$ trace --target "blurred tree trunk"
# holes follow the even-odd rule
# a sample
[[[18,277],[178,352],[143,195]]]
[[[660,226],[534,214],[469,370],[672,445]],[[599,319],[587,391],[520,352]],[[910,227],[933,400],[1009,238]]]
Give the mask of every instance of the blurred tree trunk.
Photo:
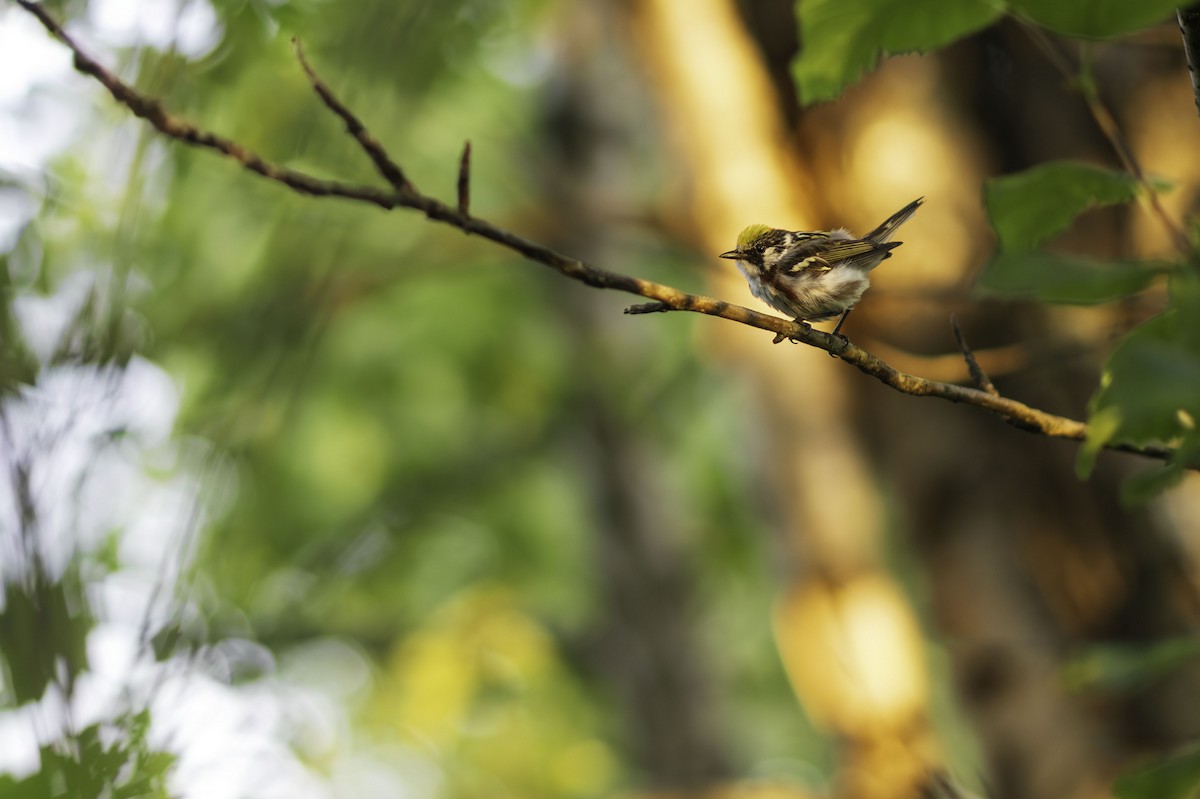
[[[777,495],[789,564],[776,622],[780,651],[803,708],[815,722],[844,742],[839,784],[842,795],[856,797],[917,796],[939,763],[926,720],[927,686],[920,639],[910,607],[878,563],[879,537],[885,526],[879,490],[853,427],[846,381],[862,379],[823,354],[784,344],[773,348],[768,337],[730,325],[706,326],[714,347],[738,378],[753,382],[761,395],[760,416],[774,448],[762,471]],[[686,230],[700,252],[717,253],[729,248],[741,226],[754,222],[796,227],[812,227],[826,214],[825,201],[806,165],[798,164],[787,138],[784,115],[764,64],[731,0],[701,0],[686,4],[665,0],[642,0],[634,4],[630,20],[677,152],[676,174],[688,176],[688,184],[672,186],[673,223]],[[726,267],[711,291],[757,308],[736,271]],[[880,187],[880,219],[915,196],[910,187]]]
[[[646,421],[630,418],[625,401],[612,388],[637,380],[638,359],[627,357],[634,341],[620,342],[618,336],[629,331],[627,318],[613,316],[610,298],[556,279],[549,287],[580,355],[573,418],[579,422],[571,451],[583,451],[597,535],[594,544],[600,615],[591,641],[582,649],[590,671],[613,697],[628,738],[631,760],[648,788],[684,795],[709,791],[730,779],[730,759],[719,721],[706,655],[698,642],[694,566],[698,557],[680,528],[681,516],[661,454],[642,436]],[[544,178],[542,206],[553,208],[554,228],[541,234],[554,247],[595,263],[611,263],[616,216],[638,202],[622,194],[640,183],[624,169],[628,130],[640,123],[616,98],[629,95],[633,81],[619,51],[612,47],[615,20],[608,5],[580,6],[562,19],[556,35],[560,44],[554,76],[544,101],[541,141],[550,145],[537,153],[538,175]]]

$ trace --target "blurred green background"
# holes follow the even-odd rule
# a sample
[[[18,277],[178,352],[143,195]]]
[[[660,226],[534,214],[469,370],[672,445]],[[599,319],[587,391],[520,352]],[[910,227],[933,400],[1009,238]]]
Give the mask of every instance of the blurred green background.
[[[1128,764],[1195,738],[1196,484],[1134,509],[1117,503],[1118,487],[1142,462],[1103,455],[1089,482],[1077,482],[1072,446],[1016,432],[977,410],[906,398],[809,349],[687,314],[625,316],[631,297],[596,291],[411,211],[309,197],[162,137],[69,67],[67,53],[12,2],[0,6],[0,44],[38,40],[58,59],[54,79],[1,98],[0,200],[13,212],[0,242],[0,797],[962,796],[943,776],[1001,797],[1099,797]],[[1079,73],[1110,87],[1116,117],[1143,158],[1163,152],[1150,134],[1170,128],[1151,109],[1193,124],[1178,35],[1168,23],[1096,51],[975,3],[960,15],[855,2],[845,20],[940,18],[935,56],[892,59],[838,102],[802,110],[793,79],[821,84],[826,59],[850,51],[855,61],[826,87],[831,94],[871,65],[879,47],[818,1],[186,0],[180,3],[48,2],[85,48],[179,116],[271,160],[325,179],[381,185],[369,161],[312,91],[291,40],[425,193],[453,202],[459,153],[473,143],[472,213],[572,256],[689,291],[753,304],[726,263],[716,261],[723,230],[772,205],[764,181],[737,174],[754,156],[805,202],[775,203],[790,220],[862,230],[921,193],[926,203],[892,269],[854,315],[850,337],[904,370],[966,381],[946,318],[954,311],[1005,394],[1084,418],[1105,356],[1117,336],[1162,309],[1162,285],[1103,310],[1049,307],[969,291],[993,245],[980,202],[986,176],[1054,158],[1089,157],[1111,167],[1111,154],[1075,87],[1046,66],[1083,53]],[[720,77],[734,74],[740,47],[762,81],[718,97],[720,118],[688,118],[685,82],[671,82],[672,12],[707,35],[713,50],[681,48]],[[1144,217],[1093,216],[1056,241],[1093,255],[1163,257],[1163,232],[1147,233]],[[1178,155],[1170,212],[1185,220],[1200,193],[1200,160]],[[866,45],[799,49],[796,18]],[[6,131],[58,143],[47,162],[26,157]],[[757,110],[779,118],[771,146],[753,137]],[[734,145],[708,154],[698,132],[726,132]]]
[[[26,379],[55,363],[151,360],[178,382],[181,400],[174,436],[204,444],[162,470],[185,469],[214,485],[188,589],[203,600],[192,647],[245,636],[285,658],[333,638],[369,665],[369,683],[346,700],[355,740],[404,747],[435,770],[438,796],[599,796],[645,784],[733,772],[808,784],[822,779],[827,751],[792,699],[770,635],[772,545],[756,479],[755,428],[742,386],[708,365],[694,346],[695,318],[624,318],[625,298],[594,293],[502,250],[403,213],[297,196],[204,153],[170,144],[96,93],[79,138],[49,166],[40,211],[4,259],[11,293],[53,295],[77,270],[99,269],[86,347],[66,348],[44,363],[7,341]],[[322,78],[359,114],[421,189],[451,199],[463,140],[474,144],[472,212],[579,255],[603,257],[625,271],[696,288],[695,255],[664,235],[652,212],[663,165],[662,146],[635,116],[649,101],[618,51],[595,69],[612,76],[604,106],[625,111],[604,118],[577,98],[553,33],[564,3],[483,1],[214,3],[220,34],[210,50],[194,58],[146,42],[97,54],[170,109],[285,165],[338,179],[378,183],[369,163],[308,86],[288,40],[297,36]],[[577,196],[598,187],[628,218],[604,231],[590,230]],[[593,138],[636,152],[615,174],[595,174]],[[344,754],[328,748],[303,753],[318,773]],[[344,662],[316,662],[320,681],[339,682]],[[687,738],[702,737],[713,761],[695,762]],[[56,14],[82,18],[85,4],[58,4]]]

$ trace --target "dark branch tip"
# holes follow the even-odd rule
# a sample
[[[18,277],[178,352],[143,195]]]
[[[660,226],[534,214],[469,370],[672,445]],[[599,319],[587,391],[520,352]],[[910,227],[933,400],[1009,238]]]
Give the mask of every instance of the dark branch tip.
[[[968,368],[972,381],[978,389],[996,397],[1001,395],[979,364],[973,352],[966,342],[955,315],[951,314],[950,319],[953,335]]]
[[[459,213],[464,217],[469,217],[470,193],[470,171],[472,146],[470,140],[466,140],[460,157],[459,170],[457,182],[457,201]]]
[[[633,315],[666,312],[673,309],[667,304],[660,301],[633,305],[624,309],[624,314]]]

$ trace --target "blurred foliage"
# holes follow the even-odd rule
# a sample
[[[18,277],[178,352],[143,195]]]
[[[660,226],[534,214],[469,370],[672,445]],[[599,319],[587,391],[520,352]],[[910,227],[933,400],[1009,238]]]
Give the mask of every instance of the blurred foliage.
[[[20,385],[32,384],[36,371],[36,364],[25,346],[20,332],[19,323],[15,316],[12,300],[15,292],[11,275],[11,253],[0,254],[0,342],[4,342],[0,347],[0,398],[15,393]]]
[[[1190,271],[1177,271],[1169,281],[1172,308],[1139,326],[1117,345],[1109,359],[1101,384],[1091,403],[1089,434],[1079,456],[1079,470],[1084,474],[1089,473],[1101,445],[1111,440],[1164,441],[1174,443],[1178,453],[1164,466],[1149,469],[1124,488],[1129,501],[1141,501],[1180,481],[1184,470],[1195,463],[1200,443],[1195,422],[1200,415],[1200,331],[1195,314],[1200,310],[1200,280]]]
[[[791,65],[801,103],[805,105],[834,99],[863,74],[876,66],[881,56],[934,51],[993,23],[1007,11],[1032,23],[1069,36],[1104,38],[1126,35],[1162,21],[1172,14],[1177,4],[1160,0],[1133,3],[1122,0],[918,0],[796,0],[802,47]]]
[[[1031,297],[1043,302],[1086,305],[1110,302],[1124,298],[1147,287],[1153,280],[1170,269],[1167,264],[1132,261],[1101,261],[1049,252],[1031,253],[999,253],[991,261],[980,279],[979,286],[984,290],[1011,297]]]
[[[1117,799],[1193,799],[1200,794],[1200,748],[1193,747],[1166,757],[1156,762],[1144,766],[1118,779],[1114,786],[1114,793]]]
[[[418,734],[450,764],[450,795],[484,795],[504,787],[531,796],[590,796],[619,777],[619,758],[609,742],[614,732],[603,723],[600,709],[571,675],[543,623],[520,609],[517,596],[505,587],[481,585],[463,593],[433,613],[425,625],[397,644],[387,660],[380,686],[380,701],[371,708],[367,721],[373,729],[404,729]]]
[[[1149,645],[1115,644],[1090,648],[1067,665],[1064,676],[1065,684],[1073,690],[1111,692],[1136,690],[1150,684],[1200,657],[1200,637],[1191,636],[1158,641]]]
[[[504,251],[409,215],[297,196],[210,155],[163,141],[107,105],[107,126],[55,162],[40,213],[0,264],[3,298],[47,296],[79,271],[104,270],[109,289],[88,306],[98,340],[69,348],[61,357],[124,364],[135,351],[163,365],[184,387],[178,435],[211,441],[231,457],[237,486],[201,544],[196,578],[212,600],[210,638],[246,635],[283,652],[323,638],[349,639],[370,654],[375,671],[357,720],[379,740],[401,740],[437,766],[445,796],[598,796],[642,784],[619,711],[587,659],[603,624],[598,555],[603,535],[597,439],[613,429],[637,445],[664,487],[653,501],[675,513],[677,544],[699,579],[695,615],[703,656],[719,678],[721,727],[738,773],[793,783],[815,782],[829,768],[828,746],[800,715],[778,662],[770,632],[770,551],[757,490],[759,451],[750,397],[702,361],[684,314],[652,325],[620,317],[625,300],[575,286]],[[389,148],[418,186],[449,198],[462,140],[474,142],[473,212],[535,237],[565,237],[568,225],[547,210],[545,151],[555,144],[544,120],[555,55],[542,33],[562,8],[549,0],[357,3],[216,1],[222,36],[212,51],[193,62],[169,50],[138,47],[126,69],[171,109],[276,161],[337,179],[378,182],[365,158],[309,89],[290,49],[297,36],[319,74]],[[1094,262],[1031,250],[1091,207],[1132,201],[1143,190],[1129,175],[1065,161],[992,182],[987,205],[1005,251],[986,276],[989,289],[1056,302],[1109,302],[1142,289],[1168,267]],[[1142,493],[1175,480],[1195,455],[1200,371],[1196,280],[1171,266],[1172,309],[1138,329],[1115,351],[1093,408],[1085,466],[1104,443],[1116,440],[1179,442],[1180,459],[1145,478]],[[1003,9],[991,2],[800,2],[803,51],[793,66],[802,102],[833,98],[885,53],[933,50],[993,22]],[[144,745],[144,715],[136,715],[116,744],[89,726],[79,740],[117,796],[159,796],[171,760]],[[1012,2],[1028,18],[1081,35],[1114,36],[1163,17],[1165,5]],[[605,243],[629,272],[693,288],[692,257],[640,222],[628,222]],[[34,383],[37,368],[7,301],[0,308],[0,388]],[[0,637],[27,639],[36,610],[62,606],[70,584],[46,583],[44,603],[29,593],[8,593]],[[24,782],[0,776],[0,796],[55,796],[72,766],[44,749],[41,772]],[[44,689],[48,665],[34,658],[6,672],[7,691],[20,703]],[[620,197],[624,219],[651,219],[656,187],[650,168]],[[89,617],[82,612],[53,649],[79,671]],[[1138,678],[1161,667],[1160,660],[1115,666],[1108,660],[1089,666]],[[1131,776],[1121,796],[1148,796]],[[141,762],[130,778],[117,762]]]
[[[1137,198],[1139,186],[1135,178],[1126,173],[1080,162],[1060,161],[1034,167],[1019,173],[990,179],[984,187],[984,198],[988,216],[996,232],[1001,250],[1011,252],[1026,252],[1033,249],[1047,238],[1066,229],[1079,215],[1090,208],[1130,202]]]
[[[51,293],[78,270],[111,263],[125,331],[113,353],[135,350],[165,367],[183,387],[177,435],[215,442],[237,475],[228,508],[207,530],[195,569],[202,591],[217,596],[203,640],[250,636],[283,653],[327,636],[353,641],[372,656],[376,671],[358,720],[375,741],[401,741],[435,766],[444,796],[599,796],[641,780],[620,713],[589,661],[604,623],[597,539],[608,534],[597,508],[599,413],[640,446],[669,493],[656,500],[678,510],[682,550],[702,578],[696,615],[724,687],[722,723],[742,769],[773,779],[809,778],[829,749],[798,712],[772,644],[763,514],[751,504],[754,451],[729,452],[728,441],[746,438],[747,396],[701,362],[692,343],[692,319],[642,325],[619,314],[626,301],[576,286],[518,257],[412,215],[297,196],[206,153],[167,143],[105,104],[106,129],[55,161],[41,211],[9,257],[22,259],[20,295]],[[223,33],[213,50],[195,61],[144,45],[125,55],[123,70],[167,107],[277,162],[341,180],[379,182],[370,164],[306,83],[289,44],[297,36],[322,79],[361,117],[422,189],[452,198],[459,149],[468,137],[474,146],[472,211],[535,237],[559,235],[545,210],[546,93],[554,51],[541,35],[556,7],[545,0],[406,3],[377,0],[358,4],[214,2]],[[690,255],[635,223],[613,237],[630,271],[695,287]],[[640,170],[623,202],[648,208],[657,190],[652,170]],[[5,378],[32,383],[30,371],[5,367]]]
[[[63,674],[70,682],[87,669],[86,636],[92,625],[90,610],[84,600],[78,575],[70,572],[61,579],[51,580],[40,567],[34,567],[28,580],[14,579],[5,584],[3,602],[0,606],[0,644],[8,644],[0,650],[0,671],[5,679],[3,683],[14,706],[34,701],[42,696],[57,674]],[[18,650],[14,643],[37,641],[37,647],[21,647],[21,657],[13,656]]]
[[[797,0],[796,7],[800,28],[801,48],[791,67],[801,103],[808,104],[834,99],[863,74],[875,67],[882,56],[911,52],[929,52],[989,25],[1002,15],[1002,5],[990,0],[806,0]]]
[[[1138,31],[1172,16],[1177,4],[1160,0],[1132,3],[1121,0],[1073,0],[1067,3],[1056,0],[1005,0],[1012,10],[1040,26],[1068,36],[1091,38],[1104,38],[1120,36]]]
[[[24,779],[0,774],[0,797],[7,799],[46,799],[96,797],[115,799],[167,799],[173,795],[168,789],[167,776],[174,762],[172,754],[155,750],[146,740],[151,721],[149,710],[117,719],[116,723],[91,725],[76,733],[66,745],[59,744],[43,746],[40,751],[40,769]]]

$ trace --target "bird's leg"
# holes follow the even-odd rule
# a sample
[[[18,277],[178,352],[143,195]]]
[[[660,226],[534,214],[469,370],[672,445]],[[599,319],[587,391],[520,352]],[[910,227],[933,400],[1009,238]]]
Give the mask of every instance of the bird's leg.
[[[839,333],[840,330],[843,324],[850,312],[851,308],[847,308],[843,312],[831,334],[834,337],[840,339],[844,344],[848,344],[849,342],[847,337]],[[838,356],[830,350],[829,355],[836,358]]]
[[[831,334],[834,336],[838,336],[841,328],[852,308],[846,308],[843,312]]]

